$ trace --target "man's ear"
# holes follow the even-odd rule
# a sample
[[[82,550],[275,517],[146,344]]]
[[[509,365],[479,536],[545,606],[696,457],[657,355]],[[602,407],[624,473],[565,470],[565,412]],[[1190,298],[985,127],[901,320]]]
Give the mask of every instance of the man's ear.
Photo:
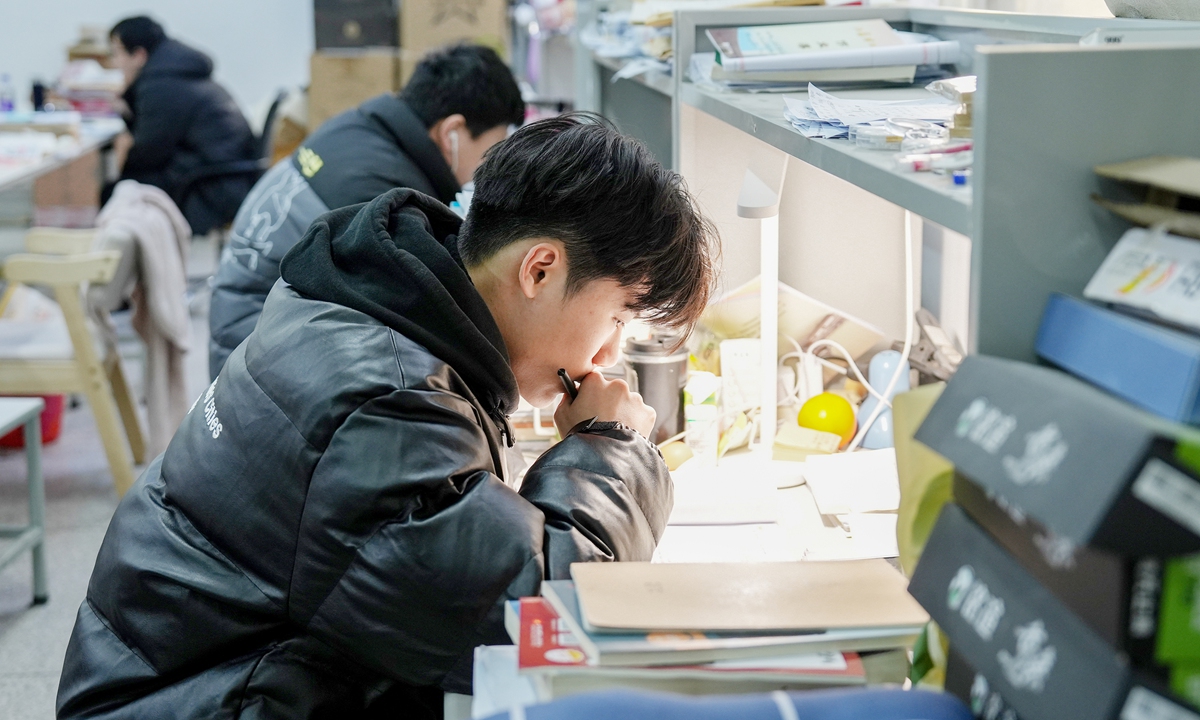
[[[443,153],[448,153],[450,149],[450,135],[455,132],[461,135],[466,132],[466,118],[461,114],[456,113],[445,117],[439,120],[430,127],[428,132],[430,137]]]
[[[138,62],[139,67],[143,67],[148,60],[148,53],[145,47],[137,47],[132,54],[132,55]]]
[[[529,299],[534,299],[557,281],[561,280],[559,276],[565,275],[566,267],[565,250],[560,244],[551,242],[540,242],[529,248],[520,263],[518,280],[522,293]]]

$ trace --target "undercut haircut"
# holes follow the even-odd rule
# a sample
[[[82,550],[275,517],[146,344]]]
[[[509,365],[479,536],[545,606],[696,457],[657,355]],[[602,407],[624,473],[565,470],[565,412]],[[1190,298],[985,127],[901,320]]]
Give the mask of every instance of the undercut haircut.
[[[166,39],[165,31],[161,25],[149,17],[145,16],[136,16],[121,20],[110,30],[109,37],[117,37],[127,52],[132,53],[138,48],[144,48],[148,55],[153,53],[158,46]]]
[[[474,176],[475,190],[459,240],[460,254],[468,266],[478,266],[512,243],[535,237],[555,238],[564,243],[568,270],[567,293],[574,293],[591,280],[610,279],[636,292],[630,308],[646,321],[689,332],[701,315],[712,291],[720,243],[713,224],[702,215],[679,175],[660,164],[640,142],[622,134],[603,118],[587,113],[572,113],[528,125],[491,148]]]
[[[431,52],[422,58],[399,95],[428,128],[450,115],[459,114],[464,116],[468,130],[474,138],[498,126],[522,125],[525,113],[525,102],[510,69],[493,49],[479,45],[455,44]]]

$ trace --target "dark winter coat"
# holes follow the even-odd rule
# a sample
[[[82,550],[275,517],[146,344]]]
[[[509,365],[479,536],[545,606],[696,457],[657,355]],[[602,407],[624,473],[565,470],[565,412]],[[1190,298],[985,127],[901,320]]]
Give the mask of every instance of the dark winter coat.
[[[134,140],[122,170],[121,179],[130,179],[160,187],[175,199],[186,177],[198,169],[231,162],[255,159],[256,141],[247,121],[230,95],[211,79],[214,64],[206,55],[175,40],[166,39],[150,55],[146,64],[123,96],[132,114],[125,118]],[[216,178],[201,182],[183,203],[181,209],[195,234],[204,234],[213,228],[230,222],[253,183],[252,176]]]
[[[458,218],[440,204],[411,190],[396,190],[362,207],[334,211],[320,218],[283,263],[282,278],[267,300],[260,323],[189,413],[164,455],[155,460],[122,501],[107,532],[67,652],[58,698],[59,718],[300,718],[415,717],[440,701],[440,691],[469,692],[472,648],[506,642],[501,601],[537,593],[542,579],[568,578],[572,561],[649,560],[672,507],[672,484],[659,452],[640,435],[615,423],[583,423],[530,467],[518,491],[505,466],[508,415],[519,399],[499,330],[457,257]]]
[[[394,93],[375,98],[326,122],[289,158],[279,163],[260,179],[237,212],[228,246],[215,276],[210,311],[209,377],[215,378],[231,352],[252,332],[263,307],[263,302],[280,275],[279,262],[300,239],[314,219],[326,211],[369,201],[394,188],[412,188],[448,204],[461,187],[419,117]]]

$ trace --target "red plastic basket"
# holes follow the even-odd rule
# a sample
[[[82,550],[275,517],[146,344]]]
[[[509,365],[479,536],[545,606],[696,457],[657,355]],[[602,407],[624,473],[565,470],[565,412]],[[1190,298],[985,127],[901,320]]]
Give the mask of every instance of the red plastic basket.
[[[42,396],[45,406],[40,416],[42,441],[43,445],[52,442],[57,439],[61,431],[65,400],[65,395]],[[0,447],[7,448],[24,448],[24,433],[23,428],[17,428],[0,438]]]

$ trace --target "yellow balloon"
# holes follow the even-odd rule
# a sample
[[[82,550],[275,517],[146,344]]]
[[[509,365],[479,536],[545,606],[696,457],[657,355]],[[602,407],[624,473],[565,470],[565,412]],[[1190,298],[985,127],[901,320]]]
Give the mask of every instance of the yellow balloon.
[[[811,429],[835,434],[842,438],[840,447],[844,448],[853,438],[857,427],[857,423],[854,409],[850,402],[843,397],[833,393],[826,392],[808,399],[800,409],[797,420],[799,426]]]

